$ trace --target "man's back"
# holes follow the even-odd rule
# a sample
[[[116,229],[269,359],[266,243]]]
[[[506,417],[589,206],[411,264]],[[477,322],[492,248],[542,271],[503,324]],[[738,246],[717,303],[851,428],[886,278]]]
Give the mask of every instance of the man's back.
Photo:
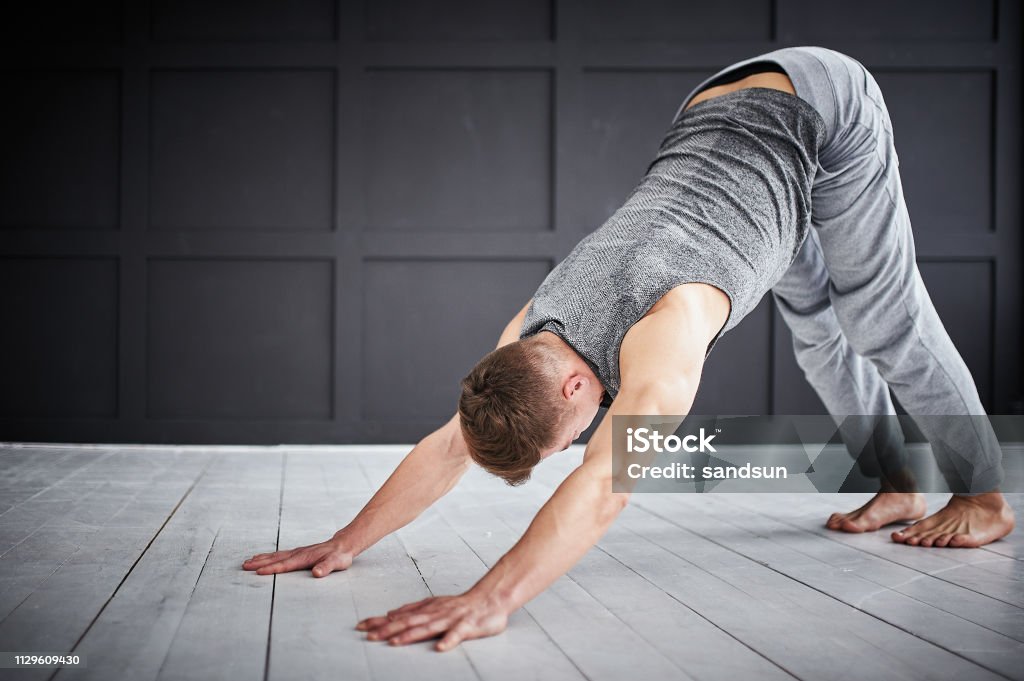
[[[693,105],[678,118],[667,133],[658,154],[623,206],[596,230],[585,237],[539,286],[524,322],[521,339],[545,329],[557,334],[585,358],[613,398],[620,387],[619,349],[625,333],[668,291],[686,282],[709,283],[729,297],[731,311],[719,335],[707,346],[708,355],[720,336],[740,322],[787,269],[809,228],[811,184],[817,167],[817,149],[825,131],[820,115],[792,93],[758,87],[737,90]]]

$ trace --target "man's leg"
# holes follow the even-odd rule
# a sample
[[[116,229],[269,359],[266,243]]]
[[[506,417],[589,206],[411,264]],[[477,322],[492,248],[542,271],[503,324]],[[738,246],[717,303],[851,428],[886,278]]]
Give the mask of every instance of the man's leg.
[[[890,119],[880,90],[869,72],[858,65],[857,70],[835,83],[841,132],[821,164],[812,195],[812,222],[817,231],[830,280],[829,294],[838,322],[854,352],[870,360],[917,423],[937,454],[952,462],[968,494],[956,495],[943,510],[893,535],[893,540],[923,546],[980,546],[1003,536],[1013,529],[1013,514],[997,489],[1002,477],[1000,446],[986,418],[966,418],[986,414],[969,371],[940,321],[918,271],[909,215],[903,196]],[[940,418],[957,415],[965,418]]]
[[[873,364],[855,353],[844,336],[830,301],[828,274],[816,233],[810,230],[796,258],[781,280],[773,288],[773,295],[782,316],[793,335],[793,347],[797,363],[827,409],[840,423],[840,433],[849,452],[857,461],[862,473],[870,477],[881,477],[881,492],[865,505],[851,512],[831,514],[826,524],[829,529],[856,532],[872,531],[895,522],[919,519],[925,515],[926,506],[923,494],[893,493],[894,488],[907,489],[902,479],[906,458],[903,434],[895,417],[895,410],[886,384]]]

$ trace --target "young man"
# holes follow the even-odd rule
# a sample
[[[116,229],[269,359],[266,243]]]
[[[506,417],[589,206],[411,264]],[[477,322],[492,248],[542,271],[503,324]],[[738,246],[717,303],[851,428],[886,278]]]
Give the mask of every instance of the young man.
[[[644,178],[617,212],[586,238],[545,279],[530,302],[509,322],[496,347],[463,379],[458,414],[414,448],[356,518],[326,543],[251,557],[243,567],[266,574],[309,568],[319,577],[349,566],[356,555],[410,521],[454,486],[473,461],[514,485],[523,482],[541,459],[567,447],[590,425],[602,405],[609,415],[684,415],[691,409],[706,358],[721,335],[734,327],[770,289],[793,333],[797,361],[832,415],[894,415],[889,386],[910,414],[985,415],[971,376],[942,326],[917,271],[910,222],[903,199],[891,124],[877,83],[859,61],[820,46],[780,49],[733,64],[701,83],[686,97]],[[370,638],[400,644],[441,636],[438,650],[504,630],[508,615],[550,585],[596,543],[628,501],[629,493],[612,493],[611,417],[603,419],[589,442],[581,465],[564,480],[515,546],[466,594],[429,598],[358,623]],[[924,546],[981,546],[1012,531],[1013,514],[997,489],[1001,476],[998,444],[989,426],[944,433],[934,419],[919,424],[933,446],[948,449],[971,494],[955,495],[944,509],[891,536],[895,541]],[[900,475],[902,434],[887,433],[879,442],[884,489],[862,508],[830,517],[830,529],[860,532],[924,516],[925,504],[920,494],[885,492]]]

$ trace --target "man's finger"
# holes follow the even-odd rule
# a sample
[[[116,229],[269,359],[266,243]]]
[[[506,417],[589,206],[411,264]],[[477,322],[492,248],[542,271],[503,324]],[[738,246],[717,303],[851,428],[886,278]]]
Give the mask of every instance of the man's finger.
[[[356,630],[366,630],[373,629],[392,620],[396,617],[410,612],[437,601],[439,597],[430,596],[415,602],[409,603],[395,609],[389,611],[383,616],[365,618],[356,624]]]
[[[374,629],[386,623],[390,620],[387,616],[378,616],[374,617],[366,618],[357,623],[356,628],[358,630],[363,630]]]
[[[367,638],[371,640],[385,640],[413,626],[424,624],[433,620],[434,615],[410,614],[388,622],[376,628],[369,632]]]
[[[266,552],[252,556],[247,562],[251,562],[268,558],[279,559],[293,553],[311,548],[311,546],[301,546],[288,549],[283,549],[271,552]]]
[[[310,561],[308,556],[301,553],[297,553],[283,560],[262,566],[257,570],[257,574],[262,575],[279,574],[277,573],[292,571],[307,567]]]
[[[434,596],[431,596],[412,603],[406,604],[395,609],[388,611],[386,615],[394,616],[414,610],[425,605],[434,600]]]
[[[332,572],[334,568],[332,560],[328,557],[315,565],[312,570],[313,577],[322,577],[326,576]]]
[[[261,559],[275,554],[272,552],[268,553],[255,554],[244,562],[249,562]]]
[[[271,555],[269,556],[265,556],[261,558],[252,558],[244,562],[242,565],[251,569],[255,569],[269,563],[282,559],[285,556],[275,556]]]
[[[267,553],[255,555],[248,559],[244,561],[243,565],[253,564],[254,563],[263,561],[274,558],[280,554],[285,552],[277,552],[273,553]]]
[[[452,649],[469,636],[470,631],[470,627],[466,620],[462,619],[454,625],[436,645],[436,650],[441,651],[446,651]]]
[[[293,552],[289,551],[285,552],[281,552],[280,555],[269,556],[261,559],[249,561],[243,564],[243,568],[251,570],[256,570],[270,564],[285,560],[293,555]]]
[[[389,639],[389,644],[394,645],[402,645],[419,641],[429,638],[435,637],[445,631],[450,623],[450,619],[446,618],[434,620],[423,625],[414,626],[394,636]]]
[[[279,560],[287,557],[296,552],[303,550],[304,546],[296,548],[265,553],[254,556],[246,561],[246,563],[253,563]]]

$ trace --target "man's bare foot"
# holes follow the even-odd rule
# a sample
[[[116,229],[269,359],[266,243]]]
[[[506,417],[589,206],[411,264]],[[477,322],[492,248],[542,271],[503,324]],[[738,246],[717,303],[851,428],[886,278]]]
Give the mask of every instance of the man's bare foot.
[[[974,496],[953,496],[943,509],[903,530],[894,532],[891,537],[894,541],[914,546],[935,547],[979,547],[1006,536],[1014,529],[1015,523],[1013,511],[1000,492],[996,491]]]
[[[826,524],[827,529],[856,533],[876,530],[886,525],[901,521],[916,520],[923,517],[927,509],[923,494],[913,493],[879,492],[867,503],[856,510],[846,513],[832,513]]]

